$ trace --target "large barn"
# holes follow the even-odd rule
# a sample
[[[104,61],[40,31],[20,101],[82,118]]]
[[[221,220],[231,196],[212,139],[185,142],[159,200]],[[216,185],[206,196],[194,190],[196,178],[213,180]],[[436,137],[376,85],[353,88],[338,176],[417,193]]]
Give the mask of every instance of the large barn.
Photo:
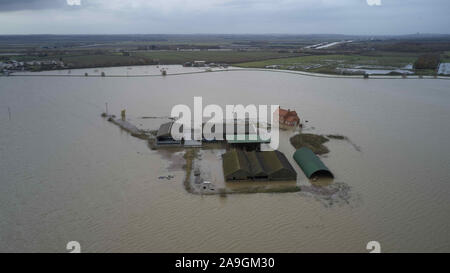
[[[280,151],[261,151],[263,152],[250,151],[252,152],[235,149],[226,152],[223,156],[223,166],[224,176],[226,181],[234,181],[255,180],[262,181],[266,180],[279,181],[285,181],[296,180],[297,174],[285,156]]]

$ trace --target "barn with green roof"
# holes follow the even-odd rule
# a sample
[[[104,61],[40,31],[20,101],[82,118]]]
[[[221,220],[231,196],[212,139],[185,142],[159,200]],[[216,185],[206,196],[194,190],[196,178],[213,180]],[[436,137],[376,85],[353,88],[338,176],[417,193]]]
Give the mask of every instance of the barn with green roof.
[[[306,147],[302,147],[295,152],[293,156],[294,159],[300,167],[306,176],[306,177],[310,178],[320,176],[335,177],[332,173],[325,165],[316,154]]]

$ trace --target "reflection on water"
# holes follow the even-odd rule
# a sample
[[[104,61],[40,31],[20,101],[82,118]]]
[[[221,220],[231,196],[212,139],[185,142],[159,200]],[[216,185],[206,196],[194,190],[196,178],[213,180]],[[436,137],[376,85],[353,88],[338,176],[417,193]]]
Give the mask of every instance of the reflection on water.
[[[0,77],[0,251],[65,251],[66,242],[77,240],[85,252],[107,251],[216,252],[264,252],[273,251],[294,252],[339,251],[366,252],[366,243],[375,240],[381,243],[383,251],[450,251],[450,208],[447,204],[450,193],[450,144],[450,126],[445,126],[450,118],[450,82],[441,80],[384,80],[334,79],[268,72],[230,72],[210,73],[165,77],[134,78]],[[231,194],[226,197],[191,195],[183,189],[184,172],[179,163],[171,166],[171,159],[158,151],[150,150],[146,142],[132,137],[100,117],[107,101],[110,113],[119,114],[122,109],[127,109],[127,117],[141,128],[157,129],[162,121],[143,117],[167,117],[175,104],[193,105],[193,96],[202,96],[204,104],[277,104],[297,111],[302,119],[307,120],[313,134],[344,134],[364,152],[359,152],[347,141],[331,140],[325,144],[331,152],[321,159],[336,177],[331,184],[317,187],[307,179],[293,159],[294,149],[288,141],[280,142],[280,148],[298,173],[297,184],[303,191],[294,193]],[[143,73],[158,68],[133,68],[129,73]],[[125,75],[125,68],[111,68],[107,74],[117,71]],[[291,132],[281,132],[281,139],[289,139]],[[183,71],[181,67],[173,66],[168,71]],[[94,70],[71,70],[75,74]],[[8,119],[8,106],[11,110],[11,120]],[[174,179],[158,179],[163,175]]]
[[[261,191],[282,192],[297,191],[297,185],[296,181],[238,181],[236,182],[226,182],[226,187],[234,191],[239,192],[254,192]]]
[[[328,186],[332,184],[334,180],[334,178],[325,176],[320,176],[309,180],[312,185],[316,187],[324,187]]]

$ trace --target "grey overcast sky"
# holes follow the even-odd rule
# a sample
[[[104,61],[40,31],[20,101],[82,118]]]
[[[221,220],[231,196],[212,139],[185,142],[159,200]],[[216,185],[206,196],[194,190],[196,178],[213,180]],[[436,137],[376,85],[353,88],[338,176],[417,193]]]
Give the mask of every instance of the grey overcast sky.
[[[369,35],[427,33],[450,34],[450,0],[0,0],[0,34],[147,34],[156,33],[179,34],[201,33],[254,34],[276,33],[293,34],[310,34],[314,33],[331,34],[360,34]]]

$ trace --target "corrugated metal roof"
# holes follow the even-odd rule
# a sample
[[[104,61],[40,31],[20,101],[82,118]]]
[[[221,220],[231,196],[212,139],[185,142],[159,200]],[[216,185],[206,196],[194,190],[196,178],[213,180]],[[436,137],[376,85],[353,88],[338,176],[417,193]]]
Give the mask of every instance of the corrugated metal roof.
[[[281,152],[277,151],[268,151],[264,152],[261,152],[257,154],[261,161],[263,165],[264,169],[269,176],[270,179],[275,180],[295,180],[297,176],[296,172],[291,165],[285,156]]]
[[[237,179],[258,178],[266,176],[270,180],[295,180],[297,175],[295,171],[284,155],[278,151],[249,152],[233,149],[223,155],[223,166],[225,178],[228,180]]]
[[[320,159],[318,156],[313,153],[310,149],[306,147],[302,147],[295,152],[293,156],[294,159],[298,164],[307,177],[310,178],[314,175],[325,175],[333,177],[333,175],[331,172]]]
[[[249,176],[251,176],[251,172],[250,167],[247,160],[241,151],[232,150],[222,155],[223,161],[223,165],[224,175],[226,179],[231,179],[232,177],[236,177],[236,179],[245,179]]]
[[[283,167],[283,169],[285,169],[295,174],[295,178],[296,176],[296,172],[284,154],[278,151],[275,151],[275,152],[281,163]]]
[[[257,155],[259,159],[262,163],[264,169],[269,175],[273,173],[277,170],[283,167],[279,160],[274,151],[264,151],[266,152],[261,152],[257,154]]]
[[[247,157],[247,159],[250,165],[251,171],[253,176],[257,176],[259,177],[268,175],[263,168],[263,167],[257,156],[257,153],[254,151],[250,152],[245,152]]]

